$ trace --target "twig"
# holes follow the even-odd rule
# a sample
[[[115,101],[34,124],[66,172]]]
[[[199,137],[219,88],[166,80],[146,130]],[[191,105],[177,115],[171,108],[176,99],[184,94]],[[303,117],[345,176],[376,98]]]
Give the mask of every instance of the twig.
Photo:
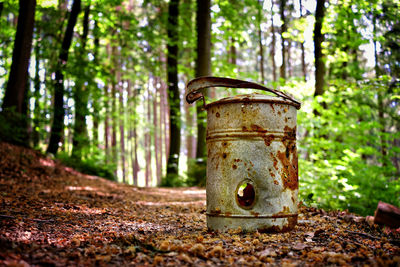
[[[55,222],[54,220],[50,220],[36,219],[26,218],[27,217],[23,218],[20,219],[24,220],[31,220],[35,222],[44,223],[51,223]],[[0,218],[7,219],[18,219],[14,216],[0,214]]]
[[[380,240],[380,238],[376,237],[366,233],[353,231],[346,230],[344,231],[352,234],[354,234],[359,235],[370,238],[376,240]]]

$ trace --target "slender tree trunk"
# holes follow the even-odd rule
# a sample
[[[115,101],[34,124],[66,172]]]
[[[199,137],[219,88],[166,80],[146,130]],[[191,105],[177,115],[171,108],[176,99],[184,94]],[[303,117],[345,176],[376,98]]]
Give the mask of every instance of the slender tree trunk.
[[[39,129],[41,128],[40,125],[40,90],[41,84],[39,72],[40,66],[40,48],[39,43],[40,33],[38,29],[37,27],[36,36],[37,39],[34,50],[35,56],[35,67],[34,88],[34,99],[35,99],[33,119],[33,133],[32,135],[33,147],[37,147],[39,145],[40,137],[40,133]]]
[[[35,19],[36,0],[19,0],[19,12],[17,29],[15,37],[14,44],[11,68],[3,101],[2,108],[3,109],[2,114],[7,122],[14,127],[16,127],[20,136],[17,139],[15,130],[10,132],[11,135],[6,137],[7,140],[18,144],[28,146],[27,117],[27,100],[26,102],[27,90],[28,70],[32,46],[33,30]]]
[[[181,137],[180,130],[180,114],[181,116],[180,107],[180,97],[178,85],[178,49],[179,33],[178,28],[179,4],[179,0],[171,0],[169,3],[168,22],[167,33],[168,37],[167,52],[168,50],[167,61],[167,70],[168,92],[170,111],[170,148],[167,167],[167,180],[169,180],[169,176],[172,178],[178,176],[179,168],[180,142]]]
[[[261,0],[260,2],[259,0],[258,11],[258,26],[257,24],[258,29],[258,33],[259,49],[259,56],[260,66],[261,84],[264,84],[265,80],[264,65],[264,54],[262,40],[262,31],[261,26],[262,16],[263,0]]]
[[[230,39],[230,47],[229,51],[230,59],[229,63],[234,64],[232,65],[237,65],[237,53],[235,43],[236,41],[234,40],[236,39],[231,36],[229,37]]]
[[[51,133],[49,145],[47,149],[47,153],[56,154],[58,150],[61,139],[64,126],[64,103],[63,99],[64,95],[64,84],[63,86],[64,78],[64,71],[68,58],[69,49],[71,45],[72,41],[74,28],[81,8],[81,0],[74,0],[68,21],[67,28],[64,36],[58,61],[55,74],[54,102],[54,110],[53,121],[51,129]]]
[[[86,78],[84,74],[83,77],[78,77],[73,95],[75,104],[75,117],[73,129],[73,137],[72,142],[73,146],[72,151],[72,156],[75,160],[80,161],[82,156],[82,149],[86,146],[88,146],[88,140],[86,124],[86,116],[88,113],[87,109],[88,99],[88,88],[83,85]],[[84,12],[83,23],[83,32],[81,36],[81,45],[78,52],[78,57],[83,66],[85,66],[86,58],[86,48],[87,38],[89,30],[89,21],[90,5],[87,5]],[[82,67],[82,72],[84,73],[88,72],[88,68]]]
[[[158,97],[158,91],[159,93],[158,84],[158,77],[154,77],[153,82],[154,91],[153,104],[153,115],[154,135],[153,133],[154,139],[154,148],[156,167],[156,172],[157,186],[160,185],[161,181],[161,177],[162,173],[160,167],[160,158],[161,154],[160,151],[160,147],[158,135],[158,130],[160,125],[158,125],[158,116],[157,107],[159,106]]]
[[[131,134],[132,141],[131,154],[131,161],[133,180],[133,185],[137,186],[138,184],[138,173],[140,169],[138,161],[137,149],[138,145],[137,139],[136,124],[137,119],[136,108],[137,97],[136,90],[132,93],[131,83],[129,79],[128,82],[128,97],[130,101],[132,107],[131,112],[131,119],[132,123]]]
[[[325,67],[322,50],[322,43],[324,39],[322,32],[322,28],[325,10],[325,0],[317,0],[316,13],[315,17],[316,19],[314,29],[314,45],[315,67],[315,91],[314,96],[322,95],[324,92],[324,85]]]
[[[100,111],[100,101],[99,101],[101,92],[100,94],[96,84],[93,83],[92,90],[92,96],[93,112],[92,116],[93,120],[93,145],[96,147],[100,146],[99,145],[99,135],[100,115],[99,117]],[[94,37],[94,50],[93,54],[94,58],[94,66],[98,66],[99,64],[99,50],[100,46],[99,33],[99,29],[97,20],[95,20],[94,25],[93,33]]]
[[[109,97],[109,85],[106,85],[104,88],[104,103],[105,113],[104,124],[105,122],[104,131],[105,148],[106,156],[106,161],[108,164],[109,160],[109,157],[108,157],[110,150],[110,141],[109,143],[110,137],[110,121],[109,123],[110,118]]]
[[[307,70],[305,58],[305,52],[304,41],[303,39],[300,43],[301,53],[302,72],[303,73],[304,81],[307,81]],[[300,17],[303,18],[303,9],[302,0],[299,0],[300,13]],[[304,38],[304,33],[303,36]]]
[[[123,96],[124,90],[122,80],[121,82],[120,71],[118,75],[117,75],[119,83],[119,111],[120,117],[119,121],[120,139],[120,151],[121,161],[122,175],[122,179],[123,183],[126,183],[126,178],[125,157],[125,129],[124,124],[125,112],[124,100]]]
[[[115,79],[112,79],[111,84],[111,138],[111,142],[112,156],[113,162],[117,168],[116,167],[115,174],[117,177],[118,163],[117,138],[117,112],[116,87],[116,83]],[[111,47],[112,52],[113,66],[111,71],[114,78],[116,75],[116,68],[118,67],[117,52],[117,48],[114,46]]]
[[[197,49],[196,70],[195,77],[208,76],[211,74],[211,14],[210,16],[211,0],[197,0],[196,24],[197,38]],[[196,106],[197,116],[197,138],[196,157],[197,161],[204,163],[206,155],[206,114],[201,101],[198,101]]]
[[[2,2],[0,2],[0,17],[1,17],[4,6],[4,3]]]
[[[277,68],[275,60],[276,48],[276,42],[275,29],[273,21],[274,12],[273,11],[273,6],[274,2],[275,1],[271,0],[271,33],[272,37],[271,50],[272,70],[273,74],[273,81],[276,82],[277,80]]]
[[[281,33],[280,31],[281,37],[281,45],[282,63],[280,69],[280,78],[286,79],[286,53],[285,42],[286,40],[283,35],[287,30],[287,26],[285,14],[286,0],[280,0],[280,14],[282,23],[281,28]]]
[[[289,40],[288,43],[286,50],[287,48],[287,70],[289,79],[291,76],[292,78],[293,72],[293,71],[291,59],[291,51],[293,50],[291,50],[293,43],[293,42]]]
[[[148,127],[146,127],[145,134],[144,139],[145,137],[145,158],[146,162],[145,173],[145,181],[146,187],[150,186],[152,181],[152,176],[151,161],[152,157],[151,150],[151,129]],[[143,102],[145,106],[146,110],[146,119],[149,124],[151,120],[151,100],[150,85],[151,75],[149,75],[149,79],[147,89],[147,97],[145,93],[143,96]]]

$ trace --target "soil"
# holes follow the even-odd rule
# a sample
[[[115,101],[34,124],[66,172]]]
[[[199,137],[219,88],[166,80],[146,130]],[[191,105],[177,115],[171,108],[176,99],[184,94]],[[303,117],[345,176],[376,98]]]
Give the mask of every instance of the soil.
[[[368,224],[364,218],[344,211],[329,211],[301,206],[298,224],[295,229],[287,233],[270,234],[266,233],[244,233],[239,229],[223,233],[207,231],[205,209],[205,190],[201,188],[140,188],[109,181],[99,177],[85,175],[43,156],[40,152],[0,142],[0,266],[84,266],[101,265],[124,266],[128,265],[141,266],[157,265],[164,266],[260,266],[268,265],[287,266],[349,266],[400,266],[400,229],[392,229]]]

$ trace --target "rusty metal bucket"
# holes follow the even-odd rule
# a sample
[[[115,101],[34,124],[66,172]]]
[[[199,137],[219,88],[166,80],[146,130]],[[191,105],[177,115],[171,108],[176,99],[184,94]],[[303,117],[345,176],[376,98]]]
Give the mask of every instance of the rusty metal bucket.
[[[223,231],[240,228],[245,231],[276,232],[283,232],[291,230],[297,224],[298,194],[298,166],[296,144],[296,120],[297,110],[302,105],[298,101],[280,91],[270,89],[255,83],[233,79],[213,77],[201,77],[188,82],[186,99],[188,103],[192,103],[202,98],[207,114],[207,148],[208,152],[206,193],[207,197],[207,225],[209,229]],[[221,87],[257,89],[273,93],[277,97],[261,94],[250,94],[231,96],[206,105],[202,90],[209,87]]]

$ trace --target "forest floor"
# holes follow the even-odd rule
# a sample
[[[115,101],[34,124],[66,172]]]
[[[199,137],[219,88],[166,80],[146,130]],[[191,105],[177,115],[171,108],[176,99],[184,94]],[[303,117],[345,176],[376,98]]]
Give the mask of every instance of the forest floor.
[[[226,233],[209,232],[206,227],[205,202],[205,190],[198,188],[140,188],[116,183],[97,177],[84,175],[43,156],[38,152],[0,142],[0,266],[30,266],[125,265],[146,266],[150,265],[191,266],[252,266],[275,265],[281,266],[340,265],[400,266],[400,229],[391,230],[367,224],[364,218],[345,212],[333,211],[329,212],[313,208],[301,207],[298,224],[292,232],[278,234],[256,233],[242,233],[240,229]]]

